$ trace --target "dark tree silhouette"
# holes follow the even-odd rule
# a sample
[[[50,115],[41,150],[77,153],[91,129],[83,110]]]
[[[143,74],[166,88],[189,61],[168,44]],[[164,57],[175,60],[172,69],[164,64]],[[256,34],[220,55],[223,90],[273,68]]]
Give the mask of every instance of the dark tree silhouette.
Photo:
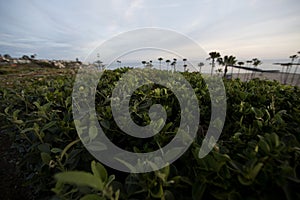
[[[262,63],[259,59],[255,58],[253,60],[252,58],[252,63],[255,69],[256,67],[257,69],[258,65],[261,65]],[[254,78],[256,73],[256,71],[252,71],[251,78]]]
[[[245,65],[243,64],[245,63],[241,61],[237,63],[239,66]],[[239,67],[237,77],[239,77],[240,72],[240,68]]]
[[[223,57],[225,58],[221,58],[221,57],[217,59],[217,62],[221,65],[225,66],[224,73],[223,77],[226,77],[228,70],[228,66],[232,66],[235,65],[236,61],[236,57],[232,56],[233,55],[227,56],[227,55]]]
[[[161,62],[163,59],[164,58],[160,57],[158,59],[160,67],[160,71],[161,69]]]
[[[171,61],[168,59],[167,61],[166,59],[167,66],[167,70],[169,70],[169,65]]]
[[[175,58],[173,58],[173,61],[171,65],[173,64],[174,72],[176,72],[176,63],[177,59]]]
[[[215,66],[215,60],[219,58],[221,57],[219,56],[221,56],[219,52],[210,52],[209,55],[210,57],[206,59],[208,60],[212,60],[212,64],[211,75],[213,74],[213,70]]]
[[[187,71],[186,67],[187,69],[187,64],[185,64],[183,65],[184,69],[184,72],[188,72]]]
[[[299,60],[298,58],[298,65],[296,65],[296,69],[295,70],[294,75],[296,75],[297,70],[300,63],[300,56],[298,56]],[[299,74],[298,77],[298,78],[296,82],[296,85],[298,85],[300,78]],[[300,55],[300,51],[296,52]]]
[[[291,69],[292,67],[292,66],[296,58],[297,60],[298,56],[296,54],[291,56],[290,55],[291,61]],[[295,70],[292,77],[291,83],[293,83],[294,77],[296,73],[298,66],[297,64],[295,67]]]
[[[119,60],[115,61],[118,63],[119,67],[121,66],[121,61]]]
[[[203,62],[199,62],[198,65],[199,69],[199,73],[201,73],[201,70],[204,65],[204,63]]]
[[[250,73],[246,72],[244,78],[246,80],[248,80],[249,79]],[[254,61],[250,60],[247,60],[246,62],[248,67],[250,67],[250,64]]]

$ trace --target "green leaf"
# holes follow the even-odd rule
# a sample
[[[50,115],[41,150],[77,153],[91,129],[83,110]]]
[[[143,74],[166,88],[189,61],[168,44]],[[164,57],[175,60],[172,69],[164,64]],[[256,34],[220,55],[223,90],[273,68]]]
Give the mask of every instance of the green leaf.
[[[163,168],[156,172],[156,175],[165,182],[167,181],[170,171],[170,165],[167,165],[167,166]]]
[[[93,141],[89,144],[86,144],[86,146],[89,150],[94,151],[102,151],[107,149],[107,148],[106,144],[103,143],[99,141]]]
[[[106,183],[107,187],[108,186],[115,180],[115,175],[110,175],[108,178],[107,182]]]
[[[263,115],[264,116],[263,112],[259,109],[254,107],[251,107],[251,111],[255,114],[255,118],[258,119],[262,119]]]
[[[242,175],[238,175],[238,179],[241,184],[244,185],[248,186],[251,185],[253,181],[249,179],[247,179],[243,176]]]
[[[168,190],[165,190],[164,192],[164,196],[163,196],[165,200],[175,200],[175,198],[172,192]]]
[[[70,184],[74,184],[78,186],[86,186],[91,187],[97,190],[103,190],[103,183],[100,178],[99,178],[95,176],[90,173],[79,171],[70,171],[68,172],[63,172],[59,173],[54,176],[56,180],[61,182]]]
[[[115,159],[123,164],[129,169],[132,171],[130,172],[136,172],[137,171],[135,167],[129,163],[124,160],[120,159],[116,157]]]
[[[44,164],[50,165],[49,164],[51,160],[51,158],[50,154],[43,152],[41,152],[41,158]]]
[[[13,116],[12,116],[14,120],[17,120],[18,114],[21,110],[17,109],[19,110],[15,110],[13,113]]]
[[[4,113],[7,115],[9,115],[9,111],[10,107],[9,106],[5,108]]]
[[[254,180],[259,172],[263,166],[265,164],[261,163],[259,163],[250,171],[250,175],[249,173],[251,179]]]
[[[44,125],[41,131],[43,131],[48,129],[55,125],[56,125],[56,121],[52,121]]]
[[[43,143],[45,144],[42,144],[38,145],[38,149],[42,152],[49,153],[51,153],[49,146],[50,145]]]
[[[198,182],[194,184],[192,188],[192,196],[193,200],[201,200],[203,196],[206,189],[206,184],[203,182]]]
[[[260,147],[266,154],[270,153],[270,147],[268,143],[263,139],[265,138],[261,138],[258,144],[259,145],[259,149]]]
[[[94,161],[91,162],[91,167],[93,174],[97,177],[101,178],[102,182],[106,182],[108,177],[107,171],[106,171],[105,167],[101,164],[97,162],[97,163]]]
[[[89,127],[89,134],[90,140],[92,140],[96,138],[98,134],[98,130],[96,126],[94,125],[93,125]]]
[[[40,111],[41,106],[40,106],[39,102],[33,102],[33,103]]]
[[[55,153],[59,153],[63,150],[58,148],[57,148],[53,148],[52,147],[51,152],[57,154]]]
[[[275,147],[278,147],[280,145],[280,141],[278,135],[276,133],[272,133],[270,136],[270,138],[272,142],[272,145],[273,143]]]
[[[109,130],[110,128],[110,122],[107,120],[104,120],[100,121],[101,126],[104,128]]]
[[[181,153],[183,152],[183,147],[175,147],[173,148],[172,148],[165,153],[164,156],[164,160],[168,162],[170,162],[177,156]]]
[[[156,187],[151,189],[150,192],[151,196],[155,198],[161,198],[162,197],[164,193],[163,192],[163,188],[161,184],[158,184]]]
[[[64,156],[65,154],[66,156],[66,152],[75,144],[80,141],[80,139],[76,139],[78,140],[75,140],[68,144],[63,150],[60,156],[61,161],[62,160]]]

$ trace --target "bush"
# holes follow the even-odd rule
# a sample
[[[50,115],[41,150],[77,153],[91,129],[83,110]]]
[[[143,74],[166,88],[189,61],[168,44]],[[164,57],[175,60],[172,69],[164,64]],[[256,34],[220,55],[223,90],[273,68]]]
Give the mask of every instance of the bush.
[[[182,73],[194,89],[199,102],[201,118],[198,134],[193,143],[181,158],[167,167],[157,171],[141,174],[129,174],[117,171],[96,162],[82,144],[75,129],[71,106],[71,96],[74,77],[67,75],[31,81],[21,85],[15,85],[14,89],[0,88],[1,116],[1,129],[10,134],[14,139],[13,147],[17,149],[23,159],[17,166],[23,171],[26,184],[30,185],[36,198],[49,198],[54,195],[62,199],[295,199],[300,198],[297,188],[299,188],[300,122],[300,89],[296,87],[282,85],[277,82],[254,80],[247,82],[242,82],[238,80],[224,80],[227,97],[227,114],[225,126],[218,142],[214,149],[203,159],[198,158],[199,150],[209,125],[210,115],[210,98],[207,88],[201,75],[197,73]],[[97,102],[96,108],[98,119],[109,138],[119,146],[130,151],[148,152],[166,144],[175,136],[180,119],[177,109],[178,103],[172,92],[161,86],[155,84],[139,88],[132,97],[130,103],[133,118],[138,123],[145,124],[149,123],[149,116],[145,114],[150,106],[155,103],[160,103],[167,109],[168,119],[163,131],[155,137],[146,141],[128,137],[117,127],[111,115],[110,102],[111,93],[115,85],[128,68],[111,71],[106,71],[98,85],[96,98]]]

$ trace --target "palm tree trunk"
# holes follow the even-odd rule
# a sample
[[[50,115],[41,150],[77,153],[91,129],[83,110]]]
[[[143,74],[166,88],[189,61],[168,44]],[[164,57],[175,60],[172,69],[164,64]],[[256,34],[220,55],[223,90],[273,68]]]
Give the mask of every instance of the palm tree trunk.
[[[282,64],[282,68],[280,76],[280,82],[283,83],[283,76],[284,70],[284,66]]]
[[[287,76],[287,80],[289,80],[289,76],[290,77],[293,64],[292,62],[292,64],[289,68],[289,70]],[[292,83],[291,81],[290,84]]]
[[[292,84],[294,80],[294,78],[298,69],[298,64],[295,68],[292,78],[291,83]]]
[[[294,78],[298,69],[298,67],[300,63],[300,58],[298,61],[298,65],[296,65],[292,78],[291,83],[293,83]]]
[[[212,61],[211,76],[213,75],[214,63],[215,65],[214,60],[214,58]]]
[[[253,79],[254,71],[252,71],[250,78],[251,79]]]
[[[225,66],[224,73],[223,77],[225,78],[228,70],[228,66],[226,64]]]
[[[287,66],[285,76],[284,84],[288,83],[287,82],[289,70],[290,66]]]
[[[253,74],[252,79],[255,78],[256,72],[257,71],[253,71],[252,76]]]

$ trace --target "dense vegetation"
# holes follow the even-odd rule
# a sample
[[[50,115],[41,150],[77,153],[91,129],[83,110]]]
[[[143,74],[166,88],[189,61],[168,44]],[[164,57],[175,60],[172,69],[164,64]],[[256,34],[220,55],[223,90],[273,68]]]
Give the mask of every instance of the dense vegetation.
[[[299,173],[300,169],[300,89],[271,81],[263,81],[256,79],[245,82],[238,80],[224,80],[227,98],[227,115],[224,129],[220,138],[214,149],[203,160],[198,158],[199,149],[208,127],[210,119],[210,97],[204,81],[199,73],[189,73],[182,73],[194,89],[199,101],[201,120],[197,136],[188,151],[177,161],[165,168],[155,172],[140,174],[128,174],[114,170],[97,162],[84,147],[78,137],[73,120],[71,106],[74,76],[70,73],[59,76],[32,77],[7,86],[1,84],[0,92],[1,134],[9,134],[14,141],[12,147],[18,151],[19,158],[17,164],[24,177],[24,183],[30,188],[35,199],[57,197],[64,199],[198,199],[300,199],[300,195],[298,189],[300,185]],[[180,119],[177,109],[177,101],[171,91],[158,85],[152,85],[139,88],[131,98],[132,116],[139,124],[148,123],[149,117],[145,113],[151,104],[146,102],[161,103],[167,108],[168,118],[167,122],[161,133],[146,142],[128,137],[116,127],[112,118],[109,99],[114,86],[128,68],[111,71],[106,71],[98,86],[98,91],[96,96],[98,120],[109,138],[119,146],[128,150],[138,152],[147,152],[158,148],[158,144],[166,144],[175,135]]]

